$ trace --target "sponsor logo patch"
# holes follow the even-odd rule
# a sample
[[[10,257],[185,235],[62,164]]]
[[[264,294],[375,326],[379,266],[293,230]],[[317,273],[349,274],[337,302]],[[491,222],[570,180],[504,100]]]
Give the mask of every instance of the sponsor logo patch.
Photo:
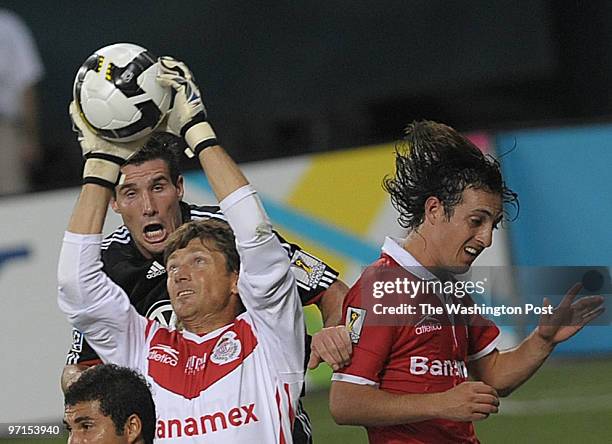
[[[197,417],[162,419],[157,419],[156,436],[159,439],[174,439],[183,437],[191,437],[209,434],[246,425],[260,421],[255,414],[255,403],[247,405],[242,405],[232,408],[227,411],[218,411]],[[212,439],[223,440],[223,438],[214,438]]]
[[[79,331],[78,330],[73,328],[72,331],[72,337],[71,352],[80,353],[82,352],[83,340],[83,334]]]
[[[429,374],[433,376],[457,376],[467,378],[468,376],[468,371],[465,362],[461,360],[440,360],[434,359],[430,360],[429,358],[420,356],[412,356],[410,359],[410,373],[417,375]]]
[[[229,363],[236,360],[240,355],[242,348],[240,340],[237,338],[237,334],[232,331],[228,331],[221,336],[215,345],[210,357],[210,360],[214,363],[220,365]]]
[[[432,316],[428,315],[422,318],[416,325],[415,323],[414,330],[416,335],[420,335],[426,333],[432,333],[436,331],[442,330],[442,325],[439,320]]]
[[[326,267],[324,263],[315,257],[303,251],[296,251],[291,258],[291,269],[297,281],[302,284],[312,289],[316,288],[320,281],[324,273]]]
[[[163,265],[156,261],[154,261],[148,271],[146,277],[148,279],[152,279],[166,273],[166,271]]]
[[[346,324],[352,343],[358,343],[360,338],[365,318],[367,311],[364,309],[357,308],[349,306],[347,309],[346,318]]]
[[[161,344],[150,347],[149,352],[148,359],[157,362],[175,367],[177,366],[179,357],[179,352],[171,347],[167,345]]]
[[[195,356],[193,355],[189,357],[186,364],[185,363],[185,368],[184,373],[189,375],[193,375],[200,371],[204,369],[206,365],[207,355],[205,352],[202,357]]]

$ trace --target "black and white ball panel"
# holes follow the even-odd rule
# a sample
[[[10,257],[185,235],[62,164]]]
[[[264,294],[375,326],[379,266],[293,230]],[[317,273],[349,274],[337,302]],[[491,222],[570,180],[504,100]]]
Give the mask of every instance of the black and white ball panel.
[[[161,87],[156,81],[157,67],[156,57],[142,47],[130,44],[115,44],[101,49],[88,58],[78,71],[74,86],[74,98],[86,122],[102,137],[110,140],[121,141],[135,140],[151,132],[164,117],[170,106],[171,94],[168,88]]]

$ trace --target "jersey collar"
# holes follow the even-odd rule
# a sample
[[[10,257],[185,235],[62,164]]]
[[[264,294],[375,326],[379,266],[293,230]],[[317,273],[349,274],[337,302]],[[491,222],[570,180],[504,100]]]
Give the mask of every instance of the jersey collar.
[[[382,252],[388,255],[411,274],[422,280],[435,280],[438,278],[428,270],[421,264],[406,250],[402,246],[404,243],[404,239],[390,237],[386,237],[382,248]]]
[[[235,322],[235,320],[225,325],[205,334],[201,335],[191,332],[187,330],[183,329],[182,333],[183,337],[199,344],[218,336],[224,331],[231,327]]]

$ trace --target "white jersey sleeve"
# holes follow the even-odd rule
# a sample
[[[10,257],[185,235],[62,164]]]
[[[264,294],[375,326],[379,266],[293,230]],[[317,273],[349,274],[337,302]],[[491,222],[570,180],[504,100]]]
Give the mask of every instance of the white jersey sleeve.
[[[145,334],[147,323],[146,319],[138,314],[131,304],[126,293],[103,272],[100,251],[102,235],[83,235],[66,232],[64,238],[58,266],[58,303],[60,308],[66,315],[73,326],[84,334],[89,343],[103,361],[129,367],[136,368],[146,350]]]
[[[265,339],[274,360],[273,364],[287,383],[294,383],[303,380],[304,366],[305,331],[302,308],[294,276],[290,271],[290,262],[286,252],[273,232],[271,225],[256,191],[248,185],[235,191],[220,202],[220,206],[235,234],[237,248],[241,261],[239,283],[239,292],[243,303],[252,317],[261,338]]]

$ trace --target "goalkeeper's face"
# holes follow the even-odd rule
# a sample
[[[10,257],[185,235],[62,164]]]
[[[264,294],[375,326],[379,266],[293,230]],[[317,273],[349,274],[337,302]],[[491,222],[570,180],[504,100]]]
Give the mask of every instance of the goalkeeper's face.
[[[124,179],[122,183],[116,187],[116,195],[111,204],[114,211],[120,214],[140,252],[149,259],[162,254],[168,238],[181,224],[180,201],[184,195],[183,178],[179,176],[177,183],[172,183],[170,172],[167,163],[161,159],[154,159],[135,165],[130,164],[123,167],[122,172]]]

